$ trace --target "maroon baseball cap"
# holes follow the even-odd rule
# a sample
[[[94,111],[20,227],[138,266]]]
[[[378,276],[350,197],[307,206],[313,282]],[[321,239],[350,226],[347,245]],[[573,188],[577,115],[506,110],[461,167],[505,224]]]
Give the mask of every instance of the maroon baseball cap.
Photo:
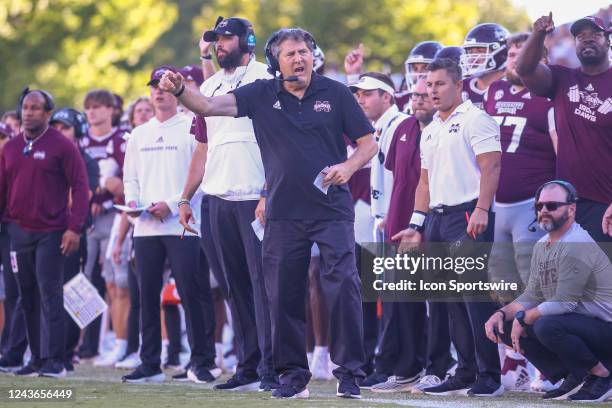
[[[177,69],[169,65],[163,65],[156,68],[152,71],[150,77],[150,81],[146,84],[149,85],[156,85],[160,80],[165,72],[169,71],[175,73],[179,72],[178,71]]]
[[[4,136],[2,137],[0,137],[0,139],[3,139],[5,137],[11,138],[13,135],[13,133],[11,127],[4,123],[0,122],[0,136]]]
[[[592,16],[587,16],[575,21],[571,26],[570,31],[575,38],[581,30],[581,29],[587,25],[594,27],[606,33],[609,31],[606,29],[604,21],[600,17]]]
[[[199,88],[204,81],[203,73],[201,67],[194,65],[187,65],[179,71],[183,76],[186,80],[195,81]]]

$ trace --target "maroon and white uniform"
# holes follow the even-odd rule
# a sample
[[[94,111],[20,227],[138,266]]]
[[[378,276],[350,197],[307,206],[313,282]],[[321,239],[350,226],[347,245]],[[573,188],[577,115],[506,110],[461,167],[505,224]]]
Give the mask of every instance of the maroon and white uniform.
[[[480,109],[483,109],[484,97],[487,91],[478,89],[476,86],[477,77],[471,77],[463,79],[463,83],[462,100],[465,101],[469,99],[473,104]]]
[[[582,72],[580,68],[574,69],[553,65],[549,67],[552,73],[552,86],[549,96],[554,104],[558,136],[557,177],[569,181],[576,187],[579,197],[603,204],[607,206],[612,202],[612,68],[598,75],[588,75]]]
[[[390,237],[407,228],[413,211],[416,188],[419,182],[421,167],[419,146],[421,133],[419,123],[414,116],[410,116],[397,127],[386,158],[385,167],[392,172],[394,177],[389,209],[387,215],[387,223],[385,231],[386,239],[390,241]]]
[[[488,89],[484,104],[484,110],[497,121],[500,127],[500,132],[502,151],[501,173],[495,202],[504,203],[513,203],[533,199],[535,192],[540,185],[555,178],[555,154],[550,134],[551,130],[555,128],[553,104],[549,99],[534,95],[526,88],[517,92],[513,86],[506,80],[499,80],[492,83]]]
[[[112,172],[114,176],[121,177],[127,142],[124,138],[124,131],[114,127],[110,133],[101,137],[92,136],[90,132],[80,140],[80,146],[90,157],[97,161],[100,167],[101,177],[106,172]],[[103,205],[107,210],[112,206],[113,196],[109,193],[104,193],[94,195],[93,203]]]

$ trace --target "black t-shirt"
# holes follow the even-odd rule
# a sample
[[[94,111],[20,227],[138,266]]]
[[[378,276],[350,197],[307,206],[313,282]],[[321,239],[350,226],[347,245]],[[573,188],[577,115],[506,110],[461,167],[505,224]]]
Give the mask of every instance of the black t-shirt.
[[[256,81],[234,90],[238,108],[237,117],[247,116],[252,119],[255,133],[261,151],[269,192],[269,196],[266,205],[266,217],[270,219],[321,220],[355,220],[351,194],[347,185],[330,186],[326,195],[312,183],[323,168],[344,162],[347,158],[346,146],[343,137],[343,133],[354,141],[375,131],[348,88],[343,84],[325,77],[313,74],[312,81],[301,100],[284,90],[280,81],[273,79]]]

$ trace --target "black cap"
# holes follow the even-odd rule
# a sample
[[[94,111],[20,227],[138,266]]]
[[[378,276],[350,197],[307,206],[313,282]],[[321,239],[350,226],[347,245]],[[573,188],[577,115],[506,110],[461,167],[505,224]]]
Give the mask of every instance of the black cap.
[[[207,42],[213,42],[217,40],[217,36],[220,35],[233,36],[231,35],[240,36],[245,33],[245,26],[239,19],[235,18],[227,18],[219,22],[213,30],[206,31],[203,36],[204,40]]]

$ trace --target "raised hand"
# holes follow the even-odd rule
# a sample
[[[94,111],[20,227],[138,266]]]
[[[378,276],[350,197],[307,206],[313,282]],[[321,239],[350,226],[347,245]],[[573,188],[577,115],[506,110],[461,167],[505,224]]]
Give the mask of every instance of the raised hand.
[[[170,71],[166,71],[160,80],[159,84],[159,88],[164,91],[171,93],[176,93],[180,90],[184,83],[184,77],[179,73],[174,73]]]
[[[534,22],[533,27],[533,33],[540,33],[547,34],[552,32],[555,28],[553,19],[551,11],[548,16],[543,16],[539,18]]]
[[[361,73],[363,69],[364,57],[364,46],[361,42],[358,47],[350,51],[346,56],[344,62],[345,73],[348,75],[353,75]]]

